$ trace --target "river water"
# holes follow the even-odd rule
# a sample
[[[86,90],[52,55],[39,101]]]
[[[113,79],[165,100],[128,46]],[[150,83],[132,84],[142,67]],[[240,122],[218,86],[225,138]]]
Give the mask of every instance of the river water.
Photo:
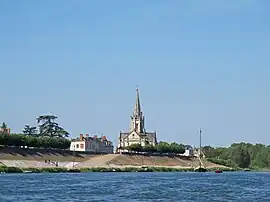
[[[115,202],[126,201],[130,202],[135,201],[195,201],[202,202],[211,201],[264,202],[270,202],[270,173],[236,172],[215,174],[217,173],[182,173],[177,173],[64,173],[28,174],[0,174],[0,202],[12,202],[37,201],[56,202],[60,201],[67,202],[83,202],[88,201],[92,202],[99,201],[111,201]]]

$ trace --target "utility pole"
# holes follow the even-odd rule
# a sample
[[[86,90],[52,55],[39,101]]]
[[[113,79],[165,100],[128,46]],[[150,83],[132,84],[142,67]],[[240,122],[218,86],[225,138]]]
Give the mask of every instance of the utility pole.
[[[200,151],[199,154],[201,158],[201,134],[202,132],[200,128]]]
[[[201,159],[201,134],[202,132],[200,128],[200,144],[199,155],[199,159]],[[200,162],[200,168],[201,166],[201,160]]]

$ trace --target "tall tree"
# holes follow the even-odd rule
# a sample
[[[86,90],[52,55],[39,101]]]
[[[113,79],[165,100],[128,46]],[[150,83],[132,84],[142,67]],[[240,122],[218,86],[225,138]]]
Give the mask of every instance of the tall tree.
[[[37,118],[37,121],[39,125],[39,135],[41,136],[58,137],[68,137],[69,135],[69,133],[62,128],[56,121],[57,117],[53,115],[42,115]]]
[[[236,163],[237,163],[240,168],[248,168],[250,164],[250,157],[249,153],[245,150],[241,148],[239,149],[234,151],[234,157],[233,155],[232,160]]]
[[[37,118],[37,123],[40,124],[39,127],[39,135],[42,136],[49,136],[53,137],[54,135],[54,128],[59,124],[55,123],[55,121],[57,118],[56,116],[52,115],[42,115]]]
[[[34,127],[30,127],[29,125],[25,125],[24,130],[23,128],[23,132],[25,135],[32,136],[36,136],[37,134],[37,129],[34,125]]]

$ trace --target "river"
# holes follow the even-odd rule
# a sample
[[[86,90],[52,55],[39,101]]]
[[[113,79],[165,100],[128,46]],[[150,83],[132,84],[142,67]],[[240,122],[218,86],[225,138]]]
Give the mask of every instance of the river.
[[[0,202],[24,202],[37,201],[50,202],[83,202],[88,201],[92,202],[99,201],[110,201],[115,202],[126,201],[130,202],[134,201],[179,201],[183,202],[190,201],[195,201],[202,202],[211,201],[264,202],[270,202],[270,173],[240,172],[232,172],[216,174],[217,173],[188,173],[180,172],[178,173],[70,173],[22,174],[0,174]]]

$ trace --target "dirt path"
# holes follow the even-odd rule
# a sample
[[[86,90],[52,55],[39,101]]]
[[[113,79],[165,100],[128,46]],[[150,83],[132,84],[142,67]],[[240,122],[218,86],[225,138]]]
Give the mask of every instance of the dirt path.
[[[82,162],[78,163],[75,167],[79,168],[84,167],[100,167],[107,166],[109,162],[118,157],[120,155],[118,154],[108,154],[106,155],[102,155],[94,157],[89,160]]]

